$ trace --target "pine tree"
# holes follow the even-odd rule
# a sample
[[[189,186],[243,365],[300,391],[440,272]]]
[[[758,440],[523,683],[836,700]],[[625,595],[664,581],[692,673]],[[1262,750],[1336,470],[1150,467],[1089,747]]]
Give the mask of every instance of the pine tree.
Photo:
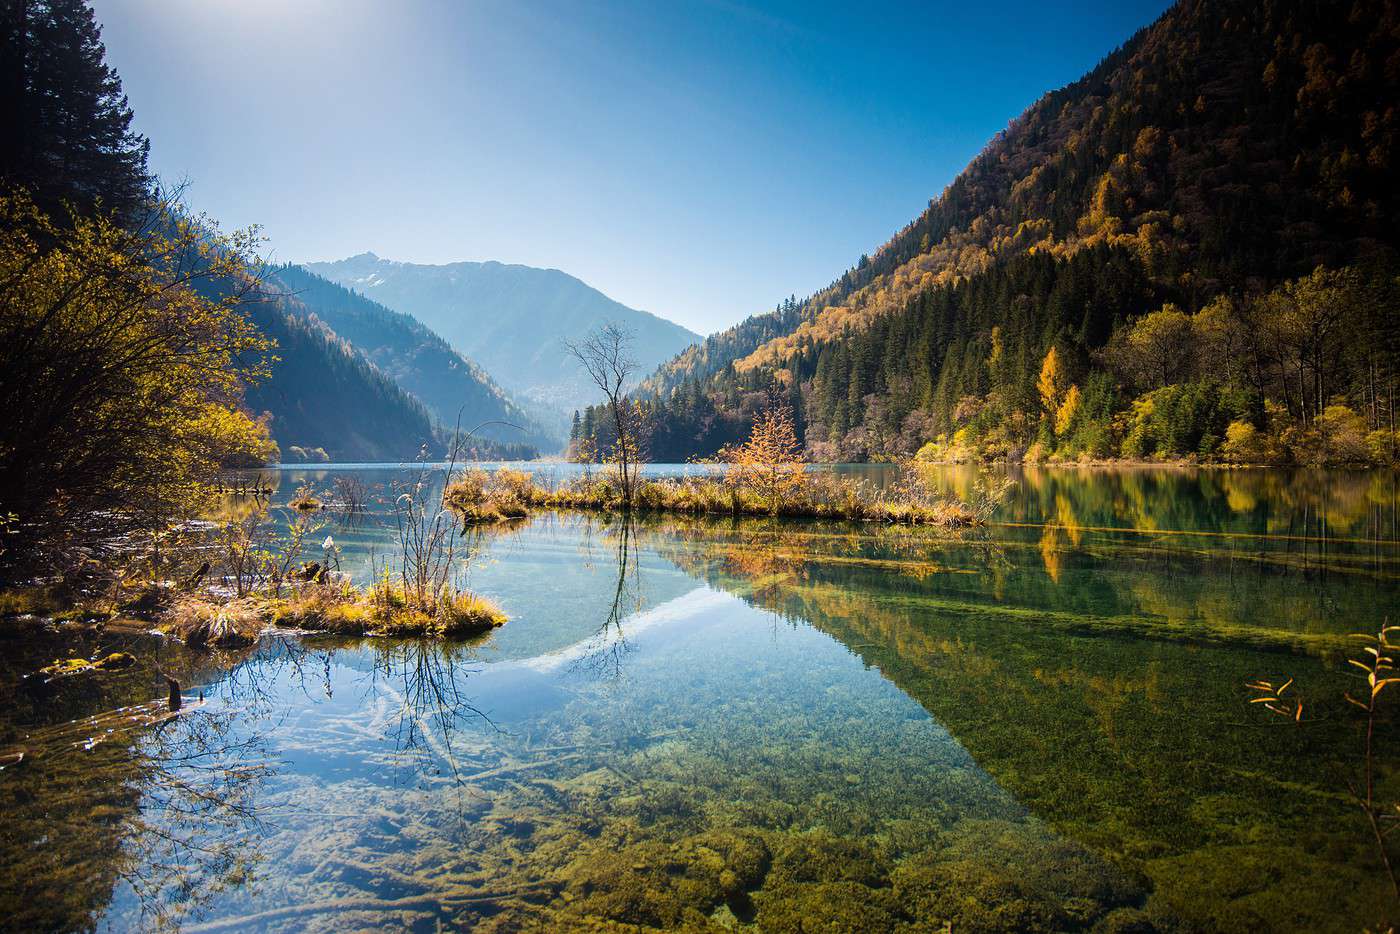
[[[125,219],[146,200],[152,181],[147,169],[148,141],[131,129],[132,114],[117,74],[104,61],[105,51],[93,12],[84,0],[5,0],[0,33],[0,120],[5,129],[0,138],[0,183],[27,188],[35,204],[52,214],[66,201],[84,213],[98,206]]]

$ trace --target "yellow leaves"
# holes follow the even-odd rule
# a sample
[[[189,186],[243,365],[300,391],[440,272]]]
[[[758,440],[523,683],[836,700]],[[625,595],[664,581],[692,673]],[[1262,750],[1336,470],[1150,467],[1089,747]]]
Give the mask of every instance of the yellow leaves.
[[[991,349],[986,364],[989,370],[995,371],[995,369],[1002,359],[1004,352],[1004,342],[1001,327],[997,325],[990,330]]]
[[[270,344],[237,309],[257,287],[256,269],[246,252],[257,240],[252,231],[228,238],[165,205],[155,205],[146,227],[128,231],[104,217],[74,217],[61,229],[37,212],[23,195],[0,196],[0,279],[6,283],[6,317],[0,324],[0,369],[11,397],[24,400],[8,427],[12,433],[0,446],[20,438],[36,453],[35,470],[66,497],[72,510],[160,517],[185,507],[226,451],[265,452],[271,448],[266,429],[238,410],[243,384],[265,372],[259,360]],[[76,489],[86,490],[82,503],[72,498]]]
[[[1064,376],[1056,349],[1052,346],[1044,358],[1037,382],[1037,389],[1046,412],[1053,415],[1059,407],[1064,389]]]
[[[1154,126],[1147,126],[1141,129],[1133,145],[1133,155],[1136,160],[1143,161],[1149,159],[1155,154],[1162,144],[1163,136],[1161,130]]]
[[[189,443],[201,446],[210,458],[222,466],[235,467],[261,466],[276,461],[281,454],[271,437],[266,423],[254,419],[242,410],[216,403],[203,403],[198,414],[183,426]]]
[[[771,509],[777,511],[783,499],[802,486],[806,466],[802,462],[802,449],[797,439],[790,408],[775,401],[756,418],[749,438],[744,444],[721,452],[721,458],[731,465],[725,479],[733,485],[757,490],[765,497]]]
[[[1246,683],[1246,687],[1260,695],[1250,699],[1249,704],[1261,704],[1271,712],[1289,719],[1296,723],[1301,723],[1304,707],[1304,700],[1295,693],[1291,696],[1286,696],[1290,687],[1294,684],[1294,679],[1290,678],[1276,689],[1271,681],[1259,680]]]
[[[1362,702],[1348,692],[1343,696],[1347,702],[1364,710],[1370,715],[1374,715],[1377,698],[1391,684],[1400,683],[1400,677],[1386,676],[1387,672],[1394,670],[1394,660],[1386,651],[1394,647],[1389,640],[1389,635],[1400,627],[1386,624],[1377,633],[1350,633],[1349,637],[1365,640],[1371,644],[1362,647],[1362,652],[1370,659],[1347,659],[1347,663],[1365,674],[1367,684],[1370,689],[1367,702]]]
[[[1072,384],[1066,393],[1064,400],[1056,412],[1054,428],[1057,435],[1062,436],[1067,433],[1079,408],[1081,396],[1077,384]]]

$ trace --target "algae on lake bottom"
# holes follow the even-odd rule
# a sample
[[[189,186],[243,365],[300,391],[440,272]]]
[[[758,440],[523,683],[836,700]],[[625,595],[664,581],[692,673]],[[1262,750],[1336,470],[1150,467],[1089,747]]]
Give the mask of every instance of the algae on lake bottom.
[[[134,669],[65,681],[48,711],[26,700],[8,712],[10,733],[60,740],[0,778],[9,812],[57,818],[9,821],[1,846],[26,860],[0,899],[48,928],[181,926],[189,930],[340,930],[351,927],[593,928],[951,930],[1357,930],[1394,921],[1384,880],[1344,784],[1358,738],[1339,698],[1345,677],[1333,641],[1396,596],[1394,542],[1302,550],[1263,540],[1093,530],[1061,520],[1052,534],[1013,526],[958,540],[882,529],[760,521],[607,523],[542,516],[496,540],[473,565],[471,584],[510,608],[514,622],[479,644],[273,639],[224,675],[202,675],[207,702],[158,737],[138,731],[84,748],[58,726],[161,693],[150,659],[175,671],[185,650],[73,643],[44,649],[39,662],[131,650]],[[1318,721],[1301,727],[1251,716],[1243,681],[1287,673],[1316,703]],[[176,860],[180,874],[143,878],[140,858],[185,840],[223,857]],[[203,813],[162,797],[157,779],[189,782],[223,804]],[[1400,799],[1392,720],[1381,724],[1380,794]],[[1060,520],[1093,509],[1092,497],[1068,487],[1038,504]],[[346,541],[348,567],[383,534],[372,512]],[[1105,499],[1111,512],[1135,489],[1150,508],[1162,482],[1142,477]],[[242,748],[256,775],[214,754]]]

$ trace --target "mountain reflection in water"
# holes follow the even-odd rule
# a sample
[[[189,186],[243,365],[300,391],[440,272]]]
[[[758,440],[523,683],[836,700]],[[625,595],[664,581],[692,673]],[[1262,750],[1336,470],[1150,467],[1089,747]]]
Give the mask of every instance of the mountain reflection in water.
[[[28,929],[336,930],[364,926],[572,927],[601,922],[702,929],[752,921],[769,931],[830,924],[846,929],[1061,930],[1152,925],[1165,930],[1354,930],[1388,921],[1389,892],[1344,781],[1356,758],[1356,724],[1343,703],[1345,633],[1374,627],[1397,600],[1396,486],[1392,475],[1176,471],[1026,471],[993,526],[951,540],[920,530],[771,522],[543,515],[490,536],[469,577],[513,619],[482,644],[271,638],[231,667],[140,637],[62,636],[125,646],[142,661],[132,672],[39,689],[19,677],[58,654],[39,645],[5,659],[3,743],[29,749],[25,763],[0,773],[5,863],[0,909]],[[1249,708],[1245,680],[1290,675],[1318,709],[1317,721],[1297,728]],[[333,530],[346,568],[360,575],[390,534],[373,508],[357,525]],[[157,665],[203,687],[206,702],[165,720],[155,707],[109,713],[160,696]],[[1393,722],[1379,727],[1381,796],[1398,797]],[[976,481],[970,470],[945,468],[949,488]],[[279,496],[305,478],[282,476]]]

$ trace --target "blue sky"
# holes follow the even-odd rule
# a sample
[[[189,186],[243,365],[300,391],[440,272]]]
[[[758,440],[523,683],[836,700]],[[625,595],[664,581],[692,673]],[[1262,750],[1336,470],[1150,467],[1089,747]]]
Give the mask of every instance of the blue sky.
[[[430,263],[491,259],[564,269],[619,300],[707,333],[823,286],[917,215],[996,132],[1044,92],[1074,80],[1166,7],[1164,0],[890,4],[652,0],[640,3],[417,0],[94,0],[111,61],[122,77],[140,130],[152,138],[152,166],[165,181],[189,180],[188,201],[230,227],[261,224],[275,260],[329,260],[368,250],[388,258]]]

